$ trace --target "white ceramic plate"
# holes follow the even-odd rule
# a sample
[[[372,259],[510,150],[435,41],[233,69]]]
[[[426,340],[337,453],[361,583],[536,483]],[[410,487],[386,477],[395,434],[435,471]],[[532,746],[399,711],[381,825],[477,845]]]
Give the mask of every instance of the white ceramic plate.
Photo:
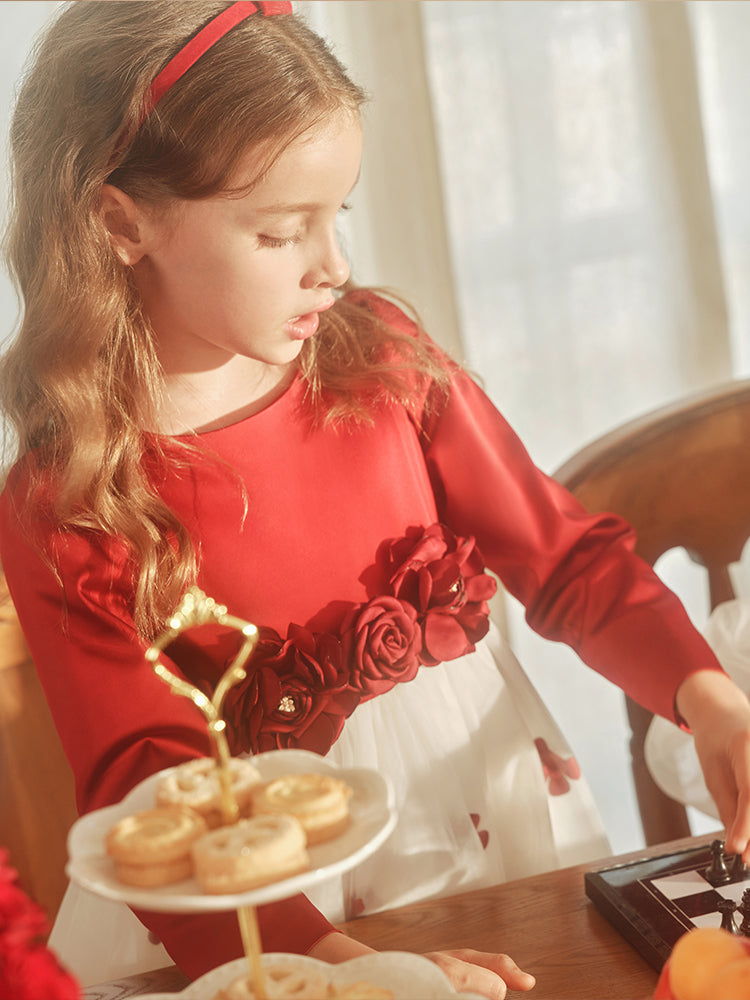
[[[290,773],[313,773],[334,774],[351,786],[353,792],[350,802],[351,825],[343,834],[332,840],[310,847],[311,870],[241,894],[204,895],[193,878],[166,886],[146,889],[124,885],[116,879],[114,865],[105,852],[105,837],[110,828],[120,819],[144,809],[153,808],[155,801],[155,786],[160,776],[173,769],[166,769],[144,780],[116,805],[89,813],[74,823],[68,838],[69,861],[66,871],[70,879],[86,889],[106,898],[122,901],[139,908],[164,912],[202,912],[231,910],[241,906],[261,904],[289,897],[356,866],[376,851],[392,831],[396,821],[392,787],[382,776],[373,770],[340,768],[316,754],[299,750],[278,750],[256,755],[252,758],[265,782]]]
[[[461,993],[457,994],[445,975],[434,963],[419,955],[403,952],[381,952],[362,956],[333,966],[306,956],[276,953],[262,955],[265,968],[292,963],[299,968],[320,971],[333,984],[339,986],[364,980],[393,992],[395,1000],[456,1000],[457,996],[465,1000],[482,1000],[477,994]],[[239,959],[213,970],[191,984],[178,994],[151,994],[143,996],[139,1000],[211,1000],[219,990],[249,971],[246,959]]]

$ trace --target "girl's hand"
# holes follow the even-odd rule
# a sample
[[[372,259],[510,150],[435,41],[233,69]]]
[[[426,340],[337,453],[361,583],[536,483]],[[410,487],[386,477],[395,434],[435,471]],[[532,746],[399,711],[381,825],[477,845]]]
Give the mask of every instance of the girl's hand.
[[[470,949],[458,949],[449,951],[431,952],[425,956],[437,964],[450,980],[454,988],[459,992],[472,992],[494,1000],[503,1000],[508,989],[526,991],[531,990],[536,983],[533,976],[521,970],[508,955],[481,952]]]
[[[708,789],[714,800],[726,832],[725,844],[727,853],[742,853],[746,861],[750,861],[750,703],[745,695],[726,674],[705,670],[689,676],[678,689],[676,701],[678,711],[692,731],[696,750]]]
[[[507,955],[481,952],[469,949],[432,952],[425,956],[439,966],[457,991],[473,992],[494,1000],[503,1000],[508,989],[528,991],[535,985],[534,977],[520,970],[513,960]],[[309,952],[309,956],[328,962],[342,962],[362,954],[372,953],[373,949],[341,933],[332,933],[321,939]]]

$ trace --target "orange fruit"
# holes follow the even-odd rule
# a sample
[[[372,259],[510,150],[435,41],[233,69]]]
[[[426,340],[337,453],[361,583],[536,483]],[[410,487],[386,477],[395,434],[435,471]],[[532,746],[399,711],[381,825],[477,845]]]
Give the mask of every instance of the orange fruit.
[[[750,1000],[750,956],[731,962],[720,970],[716,975],[711,988],[713,997],[717,1000]]]
[[[675,1000],[726,1000],[716,989],[716,977],[723,968],[746,958],[748,954],[741,938],[719,928],[703,928],[691,929],[678,939],[671,954],[669,980]]]

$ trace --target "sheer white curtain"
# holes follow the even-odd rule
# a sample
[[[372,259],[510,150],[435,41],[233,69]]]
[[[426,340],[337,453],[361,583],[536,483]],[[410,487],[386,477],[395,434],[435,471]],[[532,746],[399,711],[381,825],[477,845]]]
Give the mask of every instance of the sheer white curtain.
[[[36,35],[58,5],[54,0],[36,0],[30,3],[19,0],[6,0],[0,7],[0,219],[4,230],[8,188],[7,157],[7,132],[16,86],[23,67]],[[0,342],[9,336],[15,325],[17,314],[17,301],[4,268],[0,268]]]
[[[358,280],[390,283],[410,296],[429,323],[436,313],[445,324],[430,329],[474,369],[543,469],[552,471],[580,446],[628,418],[699,388],[747,373],[750,366],[750,304],[747,288],[750,218],[745,191],[749,79],[750,5],[730,2],[522,2],[395,2],[299,4],[374,97],[366,118],[366,162],[350,237]],[[631,789],[621,693],[583,667],[569,650],[540,641],[523,623],[521,610],[509,602],[509,628],[514,646],[570,738],[594,789],[615,849],[636,848],[642,841]],[[699,625],[708,613],[685,557],[678,553],[659,564],[666,580],[680,591]],[[357,213],[368,221],[357,229]]]

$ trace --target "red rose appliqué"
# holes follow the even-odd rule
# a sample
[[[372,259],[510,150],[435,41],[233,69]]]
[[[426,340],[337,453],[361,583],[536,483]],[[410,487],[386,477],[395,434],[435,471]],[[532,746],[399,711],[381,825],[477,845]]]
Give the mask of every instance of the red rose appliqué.
[[[347,716],[351,714],[359,700],[359,695],[350,688],[340,641],[326,633],[317,635],[299,626],[291,625],[285,641],[270,629],[261,630],[261,637],[254,651],[248,678],[228,693],[224,705],[224,713],[234,737],[233,752],[248,751],[256,752],[291,747],[326,753],[341,731]]]
[[[389,555],[391,569],[390,582],[394,595],[416,608],[423,633],[423,644],[420,659],[423,664],[432,665],[458,657],[474,650],[476,642],[485,636],[489,628],[489,599],[496,590],[495,580],[486,573],[482,557],[473,538],[457,538],[445,525],[435,524],[426,529],[416,540],[408,536],[392,544]]]
[[[344,631],[344,649],[349,665],[351,684],[365,695],[374,695],[390,689],[394,683],[408,681],[415,677],[420,665],[419,655],[422,645],[422,636],[417,619],[417,611],[410,605],[392,597],[376,597],[360,609],[356,609],[347,616],[342,627]]]

